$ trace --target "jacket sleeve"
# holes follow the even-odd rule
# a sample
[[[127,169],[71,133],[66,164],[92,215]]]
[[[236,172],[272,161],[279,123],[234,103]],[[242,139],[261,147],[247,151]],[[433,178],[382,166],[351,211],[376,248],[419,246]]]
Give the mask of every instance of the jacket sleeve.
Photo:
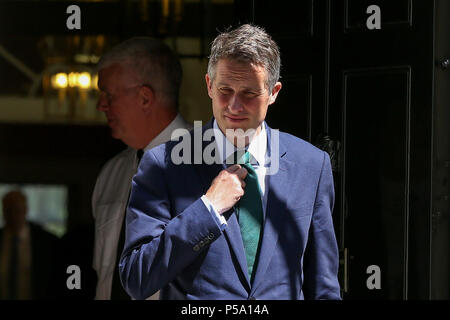
[[[338,280],[339,254],[333,225],[332,214],[334,203],[334,187],[333,178],[330,161],[328,154],[324,151],[322,167],[317,190],[313,213],[304,260],[304,279],[303,292],[305,299],[341,299],[340,294],[340,288]]]
[[[136,299],[145,299],[158,291],[171,281],[185,268],[194,261],[206,246],[204,239],[210,244],[221,235],[221,230],[215,219],[200,198],[195,201],[181,213],[172,212],[167,183],[165,176],[165,164],[160,162],[152,151],[145,153],[138,170],[132,181],[132,189],[126,217],[126,240],[119,267],[122,284],[129,295]]]

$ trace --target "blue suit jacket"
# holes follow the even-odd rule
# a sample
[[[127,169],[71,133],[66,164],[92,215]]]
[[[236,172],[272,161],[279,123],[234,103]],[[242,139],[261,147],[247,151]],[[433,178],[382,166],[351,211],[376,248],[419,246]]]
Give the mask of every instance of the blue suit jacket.
[[[227,225],[223,232],[200,198],[206,193],[212,181],[223,168],[221,164],[185,164],[175,165],[171,160],[171,150],[178,142],[171,141],[146,152],[132,183],[132,190],[126,218],[126,240],[119,267],[121,280],[127,292],[135,299],[144,299],[161,289],[160,299],[340,299],[340,290],[337,278],[338,266],[338,251],[331,214],[334,203],[334,188],[329,155],[297,137],[279,132],[279,172],[269,176],[267,205],[260,252],[253,284],[249,280],[244,249],[237,218],[232,210],[226,213]],[[266,126],[269,140],[273,130]],[[212,120],[203,129],[212,128]]]

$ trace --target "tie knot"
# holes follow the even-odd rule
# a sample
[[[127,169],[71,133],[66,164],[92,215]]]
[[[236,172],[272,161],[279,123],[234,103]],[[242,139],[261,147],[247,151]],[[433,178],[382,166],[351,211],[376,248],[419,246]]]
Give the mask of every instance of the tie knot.
[[[239,165],[246,164],[250,164],[250,160],[251,156],[249,152],[244,149],[242,150],[238,150],[236,151],[228,158],[226,163],[229,164],[241,164]]]

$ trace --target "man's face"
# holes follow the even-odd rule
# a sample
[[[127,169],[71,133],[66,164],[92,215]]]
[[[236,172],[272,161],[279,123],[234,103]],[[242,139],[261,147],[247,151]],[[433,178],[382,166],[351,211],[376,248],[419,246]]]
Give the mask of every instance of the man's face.
[[[222,59],[217,62],[214,82],[206,74],[206,81],[208,89],[208,94],[212,100],[213,114],[222,132],[226,134],[226,129],[242,129],[246,131],[250,129],[254,129],[259,133],[261,123],[264,121],[267,111],[269,105],[275,102],[276,97],[281,87],[281,83],[278,82],[270,92],[266,85],[267,73],[262,66],[226,59]]]
[[[98,110],[105,113],[111,132],[113,138],[120,139],[127,144],[128,140],[135,135],[139,125],[142,121],[143,117],[142,110],[139,99],[139,89],[141,86],[138,81],[131,72],[127,70],[120,64],[114,63],[100,70],[99,75],[98,86],[101,92],[97,105]]]

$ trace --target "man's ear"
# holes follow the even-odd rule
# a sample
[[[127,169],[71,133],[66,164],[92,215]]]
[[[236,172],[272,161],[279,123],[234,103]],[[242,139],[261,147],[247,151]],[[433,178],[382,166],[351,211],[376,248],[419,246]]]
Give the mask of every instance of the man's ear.
[[[269,99],[269,105],[274,103],[280,90],[281,90],[282,86],[281,82],[277,82],[273,88]]]
[[[209,96],[212,100],[212,81],[208,74],[206,74],[205,77],[208,93]]]
[[[144,111],[147,110],[149,110],[152,105],[153,105],[155,98],[155,94],[152,88],[148,86],[143,85],[140,89],[139,94],[139,100],[141,104]]]

